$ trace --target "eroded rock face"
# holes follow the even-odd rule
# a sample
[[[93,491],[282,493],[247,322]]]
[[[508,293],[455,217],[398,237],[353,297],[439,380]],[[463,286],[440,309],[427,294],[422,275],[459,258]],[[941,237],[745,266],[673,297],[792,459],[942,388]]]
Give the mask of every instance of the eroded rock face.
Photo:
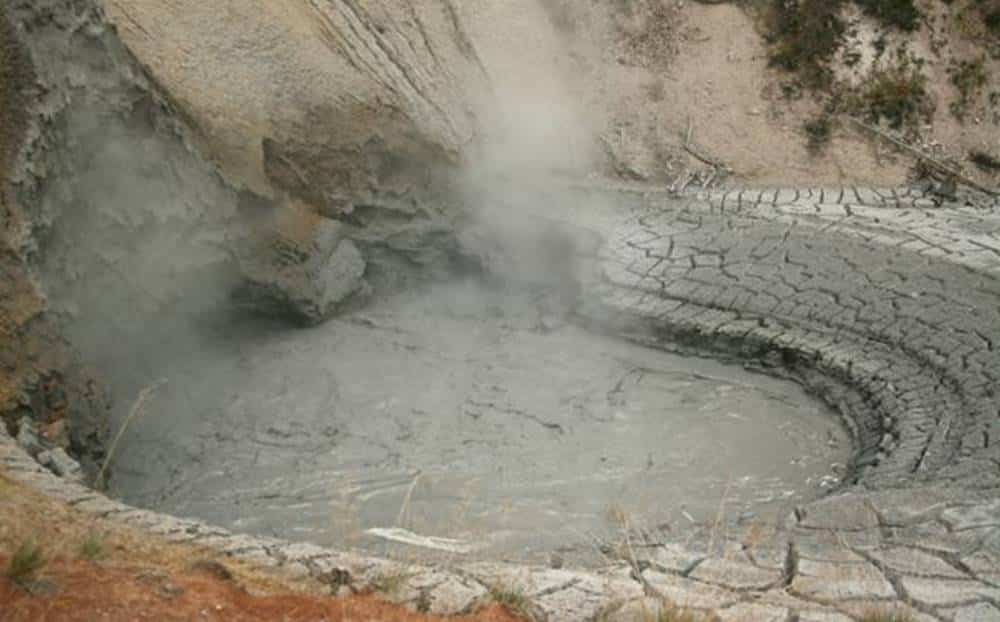
[[[192,120],[210,152],[231,179],[262,195],[273,195],[275,186],[325,211],[337,212],[376,191],[405,191],[424,177],[428,167],[453,161],[475,130],[469,94],[487,89],[485,72],[451,0],[369,2],[312,0],[280,2],[229,0],[208,3],[192,0],[102,2],[122,40]]]

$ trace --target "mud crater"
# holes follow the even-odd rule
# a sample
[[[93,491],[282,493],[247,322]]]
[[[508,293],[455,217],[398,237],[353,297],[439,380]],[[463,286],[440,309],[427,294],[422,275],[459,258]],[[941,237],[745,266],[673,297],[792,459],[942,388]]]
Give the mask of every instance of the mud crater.
[[[681,357],[583,328],[573,309],[588,297],[586,279],[578,280],[573,235],[538,230],[538,219],[483,224],[469,235],[454,224],[448,206],[425,198],[418,209],[398,211],[398,203],[360,211],[356,222],[323,220],[331,257],[346,239],[364,255],[364,283],[352,283],[351,292],[373,287],[374,297],[325,324],[304,331],[234,310],[229,294],[242,279],[233,249],[247,233],[246,194],[234,189],[198,154],[187,128],[95,14],[73,17],[78,30],[44,19],[30,41],[41,80],[53,87],[39,108],[57,120],[33,137],[20,195],[37,234],[36,268],[69,340],[113,390],[115,408],[72,418],[70,426],[103,428],[105,444],[122,428],[136,392],[161,378],[167,382],[127,427],[111,464],[110,491],[130,504],[217,523],[241,531],[381,551],[438,552],[535,560],[557,550],[582,564],[601,561],[600,541],[626,520],[666,539],[713,537],[721,530],[781,520],[789,508],[836,486],[847,473],[852,445],[840,422],[795,384],[698,358]],[[624,207],[611,203],[596,210],[566,204],[571,221],[612,218]],[[283,209],[279,200],[253,199],[263,213]],[[494,211],[509,221],[510,207],[499,200]],[[103,448],[88,447],[94,470]],[[311,276],[306,267],[293,283]]]
[[[554,551],[583,565],[601,562],[598,542],[611,541],[623,518],[665,540],[708,536],[714,531],[776,523],[790,508],[837,486],[850,460],[851,441],[837,419],[795,384],[708,360],[676,355],[585,330],[565,316],[552,316],[534,293],[466,280],[430,285],[385,299],[314,328],[297,331],[265,320],[236,316],[203,324],[197,340],[178,345],[169,332],[136,357],[138,371],[108,370],[124,395],[159,377],[168,381],[129,429],[116,458],[111,492],[132,505],[204,520],[239,531],[330,545],[349,545],[393,555],[459,554],[541,561]]]

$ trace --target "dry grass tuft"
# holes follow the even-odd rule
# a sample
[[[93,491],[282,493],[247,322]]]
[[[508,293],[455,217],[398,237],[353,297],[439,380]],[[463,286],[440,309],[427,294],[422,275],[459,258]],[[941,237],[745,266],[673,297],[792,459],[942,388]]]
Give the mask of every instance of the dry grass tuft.
[[[80,559],[88,561],[98,561],[104,559],[109,555],[105,543],[105,535],[95,532],[89,532],[84,538],[80,544],[78,555]]]
[[[372,582],[372,589],[377,593],[389,597],[397,596],[405,586],[408,580],[414,576],[413,573],[407,572],[400,567],[391,571],[378,575]]]
[[[519,587],[512,585],[503,585],[500,584],[492,586],[489,591],[492,601],[504,607],[512,613],[529,620],[535,620],[536,617],[533,613],[533,607],[526,593]]]
[[[893,62],[874,70],[862,84],[847,93],[836,107],[854,116],[859,116],[876,125],[884,122],[893,130],[914,130],[922,123],[929,121],[934,112],[934,105],[927,87],[927,80],[920,63],[902,54]]]
[[[967,112],[988,82],[985,55],[973,60],[963,60],[949,68],[950,79],[958,92],[959,98],[950,104],[950,111],[956,119],[964,122]]]
[[[665,605],[658,610],[655,616],[644,622],[715,622],[719,619],[714,615],[677,607],[673,605]]]
[[[156,390],[167,382],[161,379],[143,388],[139,393],[131,408],[129,413],[123,422],[109,447],[107,454],[94,483],[94,487],[98,490],[106,490],[109,476],[109,468],[116,454],[119,442],[133,421],[144,412],[145,404]]]
[[[915,622],[913,616],[905,612],[894,610],[873,610],[864,613],[860,619],[860,622]]]
[[[35,580],[39,571],[46,565],[47,559],[42,549],[34,539],[28,539],[21,544],[10,558],[6,572],[6,576],[12,581],[20,585],[27,585]]]

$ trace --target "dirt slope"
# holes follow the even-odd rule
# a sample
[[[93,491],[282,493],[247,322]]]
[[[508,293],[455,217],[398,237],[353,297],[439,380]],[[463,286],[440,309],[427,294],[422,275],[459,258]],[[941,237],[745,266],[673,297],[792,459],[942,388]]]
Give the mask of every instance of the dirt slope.
[[[706,167],[685,146],[728,166],[737,180],[757,185],[858,183],[888,185],[906,182],[914,161],[854,127],[836,126],[826,148],[810,151],[803,125],[823,111],[832,93],[803,90],[789,73],[770,66],[771,51],[760,15],[766,1],[585,3],[551,0],[395,3],[337,4],[300,0],[278,6],[265,3],[117,0],[104,4],[123,39],[191,117],[226,170],[255,190],[270,193],[268,182],[302,193],[314,204],[356,200],[373,183],[402,189],[417,176],[413,169],[453,156],[467,158],[499,131],[519,147],[503,157],[543,161],[549,167],[620,177],[670,181]],[[888,58],[899,45],[924,59],[934,115],[920,133],[924,145],[965,160],[970,151],[995,151],[999,130],[987,111],[996,62],[986,58],[987,84],[977,87],[969,113],[962,122],[949,112],[959,94],[952,80],[956,62],[978,58],[983,47],[970,27],[966,1],[948,4],[919,0],[927,24],[914,32],[898,32],[846,5],[847,35],[833,70],[839,75],[867,76],[876,57]],[[323,190],[303,191],[303,184]]]

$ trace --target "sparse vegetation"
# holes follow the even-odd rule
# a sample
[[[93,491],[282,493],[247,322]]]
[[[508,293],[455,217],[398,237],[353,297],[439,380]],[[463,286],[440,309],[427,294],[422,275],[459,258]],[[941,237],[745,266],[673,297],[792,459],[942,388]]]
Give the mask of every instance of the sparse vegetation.
[[[830,87],[834,78],[828,64],[841,47],[848,27],[842,15],[846,0],[769,0],[763,4],[759,1],[744,2],[746,6],[755,9],[760,16],[765,38],[771,46],[769,60],[771,65],[796,74],[806,88],[821,89]],[[915,31],[919,26],[923,16],[912,0],[852,0],[865,14],[877,20],[884,26],[905,31]]]
[[[676,5],[656,0],[619,0],[612,4],[612,17],[621,39],[620,59],[627,64],[648,67],[664,67],[677,52],[676,35],[676,26],[678,22]]]
[[[840,108],[848,113],[862,117],[874,124],[887,123],[893,130],[915,129],[920,123],[928,121],[934,113],[934,107],[927,88],[927,80],[921,70],[919,63],[902,54],[893,64],[875,69],[863,83],[850,91],[841,99]]]
[[[490,590],[490,597],[494,602],[503,606],[516,615],[522,616],[528,619],[534,619],[531,609],[531,604],[527,596],[521,588],[511,585],[498,585],[493,586]]]
[[[905,31],[915,31],[919,26],[922,15],[912,0],[855,0],[856,4],[861,8],[864,13],[876,19],[885,26],[893,27]]]
[[[962,37],[982,43],[986,51],[995,58],[1000,52],[997,46],[1000,41],[1000,4],[992,0],[979,0],[966,3],[964,7],[959,8],[955,15],[957,31]]]
[[[9,562],[6,574],[11,581],[20,585],[27,585],[36,579],[38,572],[46,565],[47,560],[41,547],[32,538],[23,542],[14,553]]]
[[[105,537],[101,534],[94,532],[90,532],[84,538],[79,547],[78,554],[81,559],[88,561],[97,561],[103,559],[107,556],[107,551],[105,545]]]
[[[714,615],[687,609],[680,608],[670,604],[665,604],[658,609],[655,615],[651,614],[648,620],[642,622],[715,622],[719,619]]]
[[[976,97],[981,93],[987,82],[987,76],[984,56],[970,62],[963,60],[949,69],[952,84],[957,88],[959,99],[951,103],[950,110],[957,119],[964,120],[966,113]]]
[[[775,0],[764,12],[764,23],[767,41],[772,45],[769,61],[771,65],[799,75],[806,87],[819,89],[829,86],[833,76],[826,64],[841,45],[846,27],[840,15],[843,0],[806,0],[786,2],[782,0]]]
[[[391,597],[397,595],[402,589],[413,575],[400,569],[389,572],[383,573],[377,576],[372,582],[372,588],[376,593]]]
[[[983,23],[987,30],[989,32],[995,36],[1000,36],[1000,8],[987,11],[983,16]]]
[[[1000,172],[1000,159],[983,151],[975,150],[969,153],[969,160],[980,170],[987,173],[994,174]]]
[[[896,610],[876,610],[865,613],[861,618],[861,622],[915,622],[913,617],[910,614]]]
[[[807,137],[807,148],[812,155],[817,155],[822,153],[832,138],[833,126],[833,122],[828,114],[822,114],[818,116],[808,120],[803,125],[803,129]]]

